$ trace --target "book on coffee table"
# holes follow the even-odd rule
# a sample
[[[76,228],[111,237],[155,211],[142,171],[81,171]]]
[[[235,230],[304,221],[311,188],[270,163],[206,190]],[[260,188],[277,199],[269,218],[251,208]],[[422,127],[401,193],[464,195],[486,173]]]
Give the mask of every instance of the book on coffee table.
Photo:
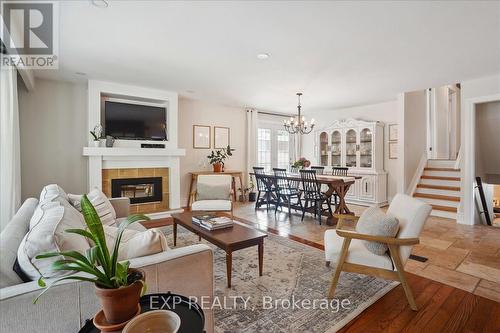
[[[233,225],[233,220],[228,217],[216,217],[209,219],[205,220],[201,220],[200,225],[202,227],[208,230],[215,230],[230,227]]]
[[[198,225],[203,221],[209,220],[215,218],[217,218],[217,216],[212,214],[205,214],[203,215],[196,215],[192,216],[192,219],[193,223],[198,224]]]

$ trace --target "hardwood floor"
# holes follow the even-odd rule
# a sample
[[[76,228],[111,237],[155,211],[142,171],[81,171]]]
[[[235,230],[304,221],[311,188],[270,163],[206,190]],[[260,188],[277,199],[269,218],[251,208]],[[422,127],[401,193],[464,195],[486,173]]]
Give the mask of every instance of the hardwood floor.
[[[413,248],[413,254],[425,257],[429,260],[423,263],[413,260],[408,260],[405,266],[405,270],[414,274],[440,282],[500,302],[500,228],[483,226],[471,226],[458,224],[453,220],[437,217],[429,217],[420,236],[420,244]],[[249,203],[242,204],[238,203],[234,211],[235,216],[241,217],[262,229],[270,228],[278,231],[280,235],[298,237],[316,244],[323,244],[324,232],[336,226],[319,225],[316,219],[308,216],[301,222],[299,213],[289,216],[287,212],[278,212],[275,217],[274,211],[267,212],[263,209],[255,210],[253,205]],[[367,208],[349,204],[349,208],[358,216]]]
[[[429,260],[425,263],[409,260],[404,269],[418,274],[407,273],[408,281],[412,289],[419,311],[412,311],[407,303],[402,286],[396,287],[342,328],[339,332],[347,333],[362,332],[424,332],[428,333],[441,332],[500,332],[500,302],[494,300],[500,300],[500,284],[490,280],[498,279],[495,269],[500,269],[500,245],[496,238],[500,235],[500,229],[461,226],[450,220],[439,218],[430,218],[425,227],[421,239],[421,243],[413,253],[428,256]],[[275,219],[273,213],[268,213],[263,210],[255,211],[250,203],[236,205],[235,219],[267,231],[323,250],[323,232],[331,227],[317,224],[316,220],[307,217],[303,222],[293,214],[290,219],[286,213],[278,213]],[[171,224],[170,219],[165,219],[147,227],[163,226]],[[350,206],[359,216],[364,207]],[[480,266],[470,266],[465,269],[463,265],[469,261]],[[466,273],[461,272],[457,267],[461,267]],[[483,274],[483,279],[474,275]]]

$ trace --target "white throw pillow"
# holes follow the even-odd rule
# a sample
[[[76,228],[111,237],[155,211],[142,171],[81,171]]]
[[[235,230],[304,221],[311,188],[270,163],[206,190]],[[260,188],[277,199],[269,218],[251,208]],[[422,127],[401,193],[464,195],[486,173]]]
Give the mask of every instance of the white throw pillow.
[[[391,237],[395,237],[399,228],[399,222],[396,217],[390,214],[385,214],[382,210],[377,207],[370,207],[361,214],[356,226],[356,232],[376,236]],[[370,241],[363,241],[366,248],[371,252],[378,255],[384,255],[388,249],[387,245],[382,243]]]
[[[18,261],[21,268],[31,279],[36,280],[42,275],[46,277],[56,277],[64,274],[64,272],[54,272],[51,268],[52,263],[63,257],[58,257],[38,260],[34,258],[40,253],[57,251],[65,251],[74,250],[82,253],[89,248],[89,244],[85,238],[79,235],[65,232],[68,229],[85,229],[83,217],[77,210],[70,205],[57,202],[51,202],[40,203],[34,218],[36,214],[37,221],[24,237],[18,249],[17,256]]]
[[[67,206],[71,206],[68,200],[68,196],[62,188],[56,184],[51,184],[45,186],[42,190],[40,196],[39,204],[36,209],[30,221],[29,229],[31,229],[42,220],[44,212],[48,208],[57,206],[60,204]]]
[[[53,201],[59,197],[67,201],[68,200],[68,196],[64,190],[61,187],[56,184],[49,184],[44,187],[41,192],[40,197],[40,202],[49,201]]]
[[[116,219],[116,213],[111,203],[104,193],[97,188],[95,188],[87,194],[88,199],[91,202],[100,218],[103,225],[110,225],[114,223]],[[81,201],[82,195],[68,194],[69,201],[77,210],[81,212]]]
[[[140,231],[127,229],[123,232],[118,254],[118,260],[125,260],[149,255],[165,251],[169,249],[165,235],[158,229],[153,228],[144,231]],[[106,238],[106,243],[111,254],[116,240],[118,228],[113,226],[106,226],[108,225],[104,226],[103,225]]]

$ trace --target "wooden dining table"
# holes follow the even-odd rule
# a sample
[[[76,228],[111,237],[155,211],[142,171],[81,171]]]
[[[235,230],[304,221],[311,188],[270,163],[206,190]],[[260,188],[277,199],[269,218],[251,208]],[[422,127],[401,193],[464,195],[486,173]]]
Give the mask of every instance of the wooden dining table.
[[[319,184],[328,186],[328,190],[324,194],[329,198],[335,194],[339,197],[339,202],[332,216],[327,211],[322,214],[327,216],[327,225],[334,225],[337,221],[336,215],[344,214],[353,215],[355,214],[350,211],[345,201],[345,197],[350,187],[354,184],[356,179],[361,179],[361,176],[344,176],[322,175],[317,174],[316,178]],[[290,181],[302,181],[300,174],[296,173],[289,173],[285,176],[277,176],[271,173],[263,173],[269,179],[286,179]],[[255,176],[255,173],[250,173],[250,175]]]

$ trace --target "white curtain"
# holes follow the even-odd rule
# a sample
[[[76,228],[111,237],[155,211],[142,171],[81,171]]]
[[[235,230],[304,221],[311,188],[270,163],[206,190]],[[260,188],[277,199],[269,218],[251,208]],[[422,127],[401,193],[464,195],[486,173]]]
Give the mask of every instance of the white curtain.
[[[0,229],[3,229],[10,220],[20,206],[21,200],[21,180],[20,157],[20,139],[17,86],[17,71],[14,67],[6,66],[2,66],[0,73]]]
[[[247,112],[247,169],[247,173],[254,171],[252,168],[257,165],[257,140],[258,118],[258,111],[250,109]]]

